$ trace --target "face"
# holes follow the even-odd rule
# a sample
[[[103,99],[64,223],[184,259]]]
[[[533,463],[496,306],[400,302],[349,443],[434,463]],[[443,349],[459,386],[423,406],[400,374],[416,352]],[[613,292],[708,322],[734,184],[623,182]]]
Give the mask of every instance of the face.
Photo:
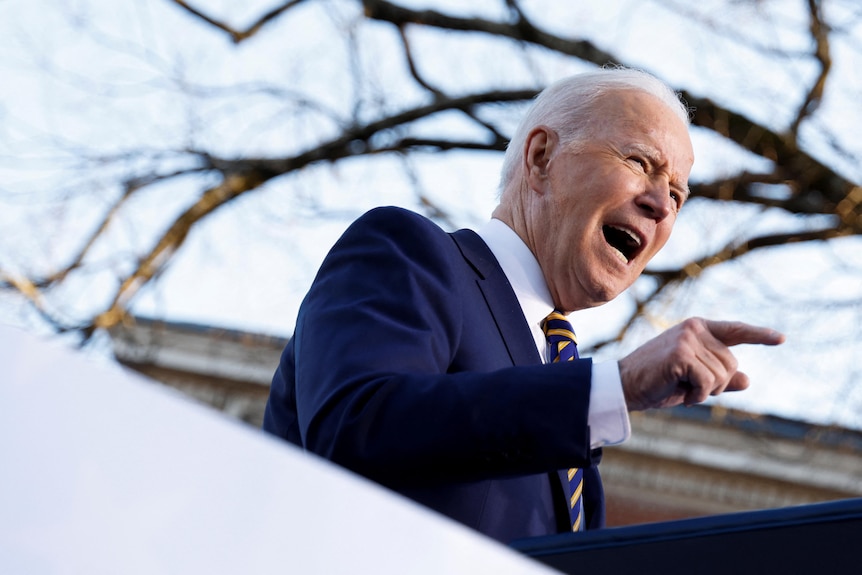
[[[526,207],[531,246],[541,266],[556,305],[569,312],[606,303],[628,288],[640,275],[649,261],[667,241],[678,213],[688,195],[687,183],[694,157],[687,127],[667,106],[654,96],[639,91],[627,90],[608,93],[593,107],[593,116],[600,119],[584,141],[568,147],[561,147],[554,131],[538,129],[533,131],[526,144],[527,180],[530,187]]]

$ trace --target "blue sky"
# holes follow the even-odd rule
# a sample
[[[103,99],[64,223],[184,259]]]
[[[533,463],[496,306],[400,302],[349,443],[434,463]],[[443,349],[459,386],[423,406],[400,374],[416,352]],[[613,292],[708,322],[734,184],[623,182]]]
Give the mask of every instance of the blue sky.
[[[5,80],[0,102],[0,266],[6,274],[37,275],[56,269],[81,245],[86,232],[120,195],[119,180],[127,174],[184,167],[194,160],[181,151],[191,147],[229,156],[289,154],[308,147],[336,129],[332,116],[368,118],[426,97],[407,76],[396,35],[389,26],[359,20],[355,1],[307,2],[240,46],[163,0],[11,1],[0,3],[0,70]],[[199,224],[166,272],[134,302],[135,313],[289,336],[299,303],[327,249],[349,222],[368,208],[388,203],[418,209],[417,189],[451,212],[454,226],[480,226],[493,208],[501,155],[489,153],[451,153],[360,159],[313,167],[270,183]],[[728,406],[862,428],[858,357],[862,258],[858,239],[846,239],[823,245],[795,246],[753,255],[709,271],[703,281],[681,285],[671,297],[655,304],[621,346],[601,352],[598,359],[611,359],[691,314],[772,325],[788,333],[788,342],[781,349],[739,348],[738,356],[755,383],[750,391],[720,400]],[[778,130],[790,122],[815,69],[805,57],[776,54],[811,50],[805,42],[804,2],[764,3],[715,2],[640,2],[616,0],[577,4],[533,0],[524,4],[529,15],[561,34],[581,35],[693,93],[707,95]],[[116,283],[173,217],[196,198],[213,176],[191,176],[151,187],[128,203],[82,269],[45,303],[54,312],[73,319],[101,309]],[[579,62],[535,49],[523,51],[509,43],[415,30],[410,37],[424,75],[445,88],[537,86],[584,68]],[[855,181],[862,181],[862,141],[858,140],[860,80],[854,27],[835,34],[829,95],[815,119],[803,126],[801,143]],[[756,231],[798,229],[799,217],[747,207],[690,203],[656,266],[670,265]],[[693,179],[757,168],[763,164],[702,130],[693,130],[697,159]],[[611,305],[577,314],[577,331],[586,345],[609,337],[649,283],[643,282]],[[243,24],[278,2],[221,2],[200,3],[220,18]],[[44,332],[44,326],[19,297],[0,300],[0,321]],[[477,134],[479,130],[454,113],[413,128],[413,133]],[[491,17],[502,13],[503,2],[471,2],[468,10]],[[502,108],[492,115],[501,126],[514,126],[518,114]],[[833,21],[850,22],[837,12],[846,2],[828,3]],[[304,108],[297,95],[314,99],[326,112]],[[462,9],[459,1],[411,4]],[[359,65],[362,76],[351,75],[351,64]]]

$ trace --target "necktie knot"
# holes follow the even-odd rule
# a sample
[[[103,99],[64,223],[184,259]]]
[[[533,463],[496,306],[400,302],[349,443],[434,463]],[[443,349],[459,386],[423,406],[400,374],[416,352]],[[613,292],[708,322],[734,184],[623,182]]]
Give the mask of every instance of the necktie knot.
[[[571,324],[563,313],[556,309],[544,319],[542,323],[542,328],[548,342],[549,348],[549,361],[553,363],[564,361],[571,361],[578,358],[577,345],[577,340]]]

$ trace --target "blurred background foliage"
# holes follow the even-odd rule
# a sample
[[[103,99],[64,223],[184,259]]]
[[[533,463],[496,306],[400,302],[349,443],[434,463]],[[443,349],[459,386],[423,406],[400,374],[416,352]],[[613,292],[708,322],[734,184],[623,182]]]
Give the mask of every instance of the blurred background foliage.
[[[334,0],[252,1],[106,0],[37,0],[0,3],[0,70],[4,76],[0,129],[0,319],[95,346],[103,330],[140,314],[285,335],[291,334],[297,306],[327,248],[351,220],[375,205],[396,204],[422,212],[449,229],[482,225],[494,204],[503,149],[528,100],[553,80],[598,66],[623,65],[651,71],[680,92],[692,110],[696,163],[688,202],[670,243],[631,290],[609,306],[576,314],[583,347],[599,358],[614,357],[691,314],[767,324],[787,332],[788,343],[776,350],[739,349],[739,357],[756,382],[752,390],[720,401],[782,415],[859,427],[862,402],[859,356],[862,331],[862,140],[856,136],[862,122],[862,6],[852,0],[613,0],[570,2],[543,0],[432,1]]]

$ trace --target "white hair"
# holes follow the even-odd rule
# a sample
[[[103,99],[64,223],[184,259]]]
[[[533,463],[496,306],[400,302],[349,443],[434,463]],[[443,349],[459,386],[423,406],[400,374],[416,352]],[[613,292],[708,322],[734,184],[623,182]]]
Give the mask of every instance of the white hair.
[[[525,140],[532,129],[541,125],[547,126],[557,132],[561,145],[566,146],[589,134],[589,128],[602,122],[604,118],[592,116],[593,105],[608,92],[618,90],[636,90],[653,95],[663,102],[688,126],[690,122],[689,110],[678,94],[657,78],[640,70],[625,68],[603,68],[598,70],[573,76],[560,80],[548,87],[539,94],[518,126],[507,147],[501,175],[501,192],[512,181],[523,159]]]

